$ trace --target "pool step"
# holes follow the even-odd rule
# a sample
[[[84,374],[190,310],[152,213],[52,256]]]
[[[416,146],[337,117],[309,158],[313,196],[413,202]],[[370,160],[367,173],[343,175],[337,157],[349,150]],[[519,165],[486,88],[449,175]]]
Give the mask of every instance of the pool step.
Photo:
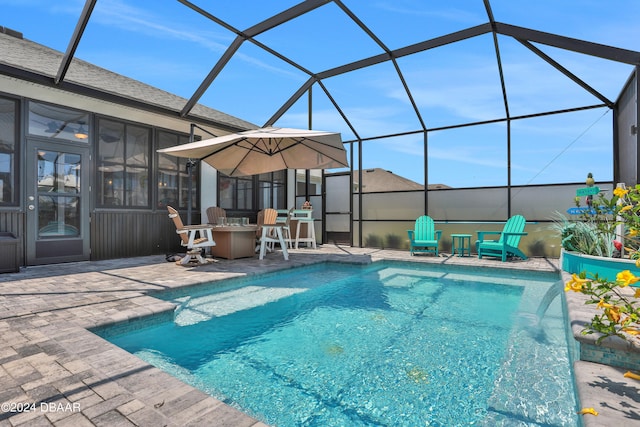
[[[176,308],[174,322],[181,326],[191,325],[208,320],[214,317],[221,317],[239,311],[261,306],[308,290],[308,288],[280,287],[247,286],[234,290],[196,297],[188,297],[180,298],[174,301],[180,305]]]

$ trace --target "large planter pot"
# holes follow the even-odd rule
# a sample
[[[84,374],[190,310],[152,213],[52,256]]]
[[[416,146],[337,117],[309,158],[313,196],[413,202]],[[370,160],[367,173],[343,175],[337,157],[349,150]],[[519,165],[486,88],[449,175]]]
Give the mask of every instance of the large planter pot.
[[[635,276],[640,276],[640,270],[636,265],[634,260],[619,258],[612,258],[587,255],[575,252],[567,251],[563,249],[561,252],[561,265],[563,270],[569,273],[579,273],[584,271],[592,275],[597,273],[600,277],[605,278],[611,281],[615,281],[617,273],[624,270],[630,270]]]

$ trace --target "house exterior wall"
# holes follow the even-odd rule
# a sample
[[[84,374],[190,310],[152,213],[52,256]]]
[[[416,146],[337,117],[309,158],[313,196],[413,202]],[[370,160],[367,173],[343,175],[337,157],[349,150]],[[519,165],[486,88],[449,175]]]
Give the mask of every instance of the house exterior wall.
[[[18,135],[19,156],[16,160],[19,176],[15,179],[21,184],[17,194],[17,206],[0,205],[0,230],[14,234],[18,239],[17,248],[20,265],[26,265],[26,229],[25,216],[27,207],[25,183],[28,174],[35,174],[34,170],[27,170],[25,147],[27,135],[27,127],[26,106],[28,101],[44,102],[88,112],[90,116],[90,122],[95,124],[97,117],[115,119],[156,129],[189,135],[191,125],[191,121],[113,103],[22,80],[0,74],[0,96],[19,100],[18,109],[19,120]],[[89,137],[88,144],[93,158],[89,164],[92,189],[90,199],[90,259],[102,259],[179,252],[181,248],[175,234],[173,223],[168,220],[165,207],[154,206],[153,198],[149,201],[150,207],[139,209],[112,209],[96,207],[96,151],[97,137]],[[202,208],[194,211],[192,215],[192,222],[199,222],[205,208],[215,203],[215,171],[212,167],[202,167],[202,179],[214,184],[208,185],[201,204]],[[203,125],[204,129],[218,135],[229,132]],[[154,148],[150,158],[155,159],[155,145],[151,144]]]

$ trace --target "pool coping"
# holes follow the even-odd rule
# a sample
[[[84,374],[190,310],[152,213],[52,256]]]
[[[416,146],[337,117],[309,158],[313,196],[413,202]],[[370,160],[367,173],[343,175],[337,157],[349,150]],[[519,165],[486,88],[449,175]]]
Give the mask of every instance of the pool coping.
[[[221,260],[208,266],[187,268],[164,262],[164,257],[159,256],[25,268],[18,273],[0,275],[0,381],[4,386],[0,393],[0,403],[21,403],[59,402],[63,410],[52,411],[50,406],[19,412],[0,412],[0,427],[38,423],[57,426],[128,425],[200,425],[215,421],[217,425],[261,427],[265,424],[189,386],[93,334],[88,329],[109,323],[126,322],[150,315],[159,315],[173,309],[173,305],[149,295],[155,290],[194,284],[327,261],[367,263],[384,259],[446,264],[467,265],[471,267],[558,272],[558,260],[541,258],[503,263],[489,259],[451,256],[411,256],[403,251],[381,250],[324,245],[317,250],[306,249],[292,250],[290,262],[283,262],[280,254],[270,254],[264,259]],[[623,377],[625,370],[588,362],[576,362],[575,367],[578,394],[582,405],[595,407],[601,415],[583,415],[584,426],[615,425],[623,426],[638,423],[640,410],[637,382]],[[74,404],[82,408],[75,412]]]
[[[599,342],[600,335],[595,333],[586,335],[582,332],[595,313],[595,305],[584,305],[589,298],[581,293],[567,292],[565,297],[571,331],[579,349],[579,354],[574,365],[574,371],[576,378],[578,398],[582,408],[593,408],[600,414],[596,416],[588,415],[583,416],[583,427],[639,425],[640,421],[640,381],[624,377],[625,372],[631,371],[639,374],[640,352],[640,340],[632,337],[629,342],[618,337],[608,337]],[[571,279],[571,274],[563,271],[562,278],[565,283]],[[628,289],[621,292],[631,294],[635,291]]]

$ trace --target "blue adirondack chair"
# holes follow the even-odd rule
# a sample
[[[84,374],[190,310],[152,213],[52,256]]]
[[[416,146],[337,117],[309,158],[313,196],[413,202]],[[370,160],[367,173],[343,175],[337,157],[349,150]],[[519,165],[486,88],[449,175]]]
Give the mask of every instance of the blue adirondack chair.
[[[526,220],[522,215],[514,215],[506,223],[502,231],[477,231],[478,239],[476,242],[476,248],[479,260],[484,256],[500,257],[503,262],[506,261],[508,256],[517,256],[526,261],[527,257],[518,247],[521,237],[528,234],[524,231]],[[486,240],[485,235],[499,235],[499,240]]]
[[[428,216],[421,216],[416,219],[414,230],[407,230],[410,242],[410,254],[414,256],[414,252],[427,253],[431,252],[438,256],[438,251],[439,241],[441,237],[442,231],[434,229],[434,224],[433,219]]]

